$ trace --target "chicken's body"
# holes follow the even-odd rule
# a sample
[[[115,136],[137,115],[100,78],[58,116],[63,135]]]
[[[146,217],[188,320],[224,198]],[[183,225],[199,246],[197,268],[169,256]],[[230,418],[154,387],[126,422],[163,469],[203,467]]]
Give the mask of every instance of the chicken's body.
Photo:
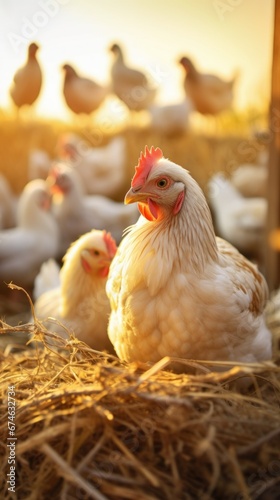
[[[216,75],[208,74],[203,74],[197,71],[191,60],[184,56],[180,61],[186,73],[184,84],[185,93],[192,102],[197,111],[202,114],[216,115],[227,109],[232,105],[233,99],[233,92],[236,76],[229,81],[225,81]]]
[[[186,97],[183,101],[179,103],[161,106],[151,106],[149,109],[151,120],[151,126],[152,130],[156,131],[166,136],[174,136],[182,134],[186,132],[189,127],[189,118],[193,108],[191,101]]]
[[[65,77],[63,87],[63,93],[66,103],[70,110],[76,114],[90,114],[99,108],[108,94],[108,90],[107,88],[88,78],[80,77],[72,66],[66,63],[63,67],[65,73]]]
[[[266,197],[268,189],[267,190],[268,180],[268,170],[267,165],[244,164],[239,166],[232,174],[231,178],[231,182],[235,187],[243,196],[248,197]]]
[[[94,348],[100,350],[106,349],[112,351],[112,347],[107,334],[107,327],[110,310],[109,302],[105,291],[105,287],[110,263],[116,251],[116,244],[109,234],[104,231],[93,230],[81,237],[69,248],[65,256],[62,268],[60,272],[60,285],[43,293],[35,302],[35,312],[37,317],[42,320],[51,317],[59,321],[62,326],[55,322],[47,321],[48,329],[58,333],[63,337],[67,337],[67,330],[75,334],[78,338]],[[57,281],[57,272],[54,268],[55,277]],[[44,268],[41,269],[45,275]]]
[[[184,169],[152,152],[150,161],[146,151],[148,170],[145,174],[136,173],[132,182],[132,187],[126,196],[126,203],[137,201],[143,216],[122,241],[112,264],[107,284],[107,291],[112,308],[108,332],[118,356],[127,361],[144,361],[155,362],[167,355],[184,358],[211,360],[230,360],[238,362],[260,361],[271,357],[271,338],[264,321],[263,310],[267,297],[267,284],[257,268],[242,256],[237,250],[224,240],[216,239],[209,209],[204,196],[198,185]],[[160,182],[168,184],[160,187]]]
[[[29,44],[28,53],[28,57],[27,61],[24,66],[17,70],[16,75],[15,73],[13,84],[10,90],[10,94],[13,101],[15,105],[19,108],[25,105],[31,106],[36,100],[39,96],[42,84],[42,72],[39,64],[36,57],[36,53],[39,47],[35,43]]]
[[[143,72],[126,65],[122,50],[118,44],[113,44],[110,50],[114,53],[115,59],[112,65],[111,70],[112,87],[114,92],[120,100],[122,100],[131,111],[140,111],[150,107],[156,97],[157,89],[150,85],[146,76]]]

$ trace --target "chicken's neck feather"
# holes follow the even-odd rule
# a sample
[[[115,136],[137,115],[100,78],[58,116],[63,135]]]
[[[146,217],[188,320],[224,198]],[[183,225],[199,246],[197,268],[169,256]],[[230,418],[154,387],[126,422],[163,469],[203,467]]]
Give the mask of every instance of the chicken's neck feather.
[[[159,289],[165,286],[174,270],[202,275],[207,265],[218,260],[218,250],[210,211],[205,198],[201,190],[192,178],[193,184],[189,181],[183,206],[179,213],[175,215],[171,214],[162,220],[147,221],[142,217],[124,239],[122,245],[125,249],[127,275],[133,275],[127,279],[133,279],[135,283],[144,278],[152,294],[156,294]]]

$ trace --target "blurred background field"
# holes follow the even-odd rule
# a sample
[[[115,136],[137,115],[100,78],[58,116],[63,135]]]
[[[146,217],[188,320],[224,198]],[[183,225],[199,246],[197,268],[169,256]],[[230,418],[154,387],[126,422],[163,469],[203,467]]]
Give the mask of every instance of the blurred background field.
[[[107,144],[116,133],[124,137],[126,145],[126,165],[127,177],[126,182],[120,192],[116,192],[114,198],[121,201],[128,187],[141,151],[147,144],[161,147],[165,156],[189,170],[194,178],[198,181],[202,188],[206,189],[207,182],[213,173],[219,171],[224,171],[229,174],[241,164],[257,162],[258,154],[267,150],[270,142],[268,131],[268,109],[250,111],[237,115],[229,113],[218,119],[196,117],[193,127],[178,136],[169,137],[155,131],[147,125],[139,123],[135,125],[128,124],[115,129],[115,133],[107,132],[102,123],[92,121],[85,127],[83,123],[67,122],[47,119],[19,120],[12,116],[3,114],[0,118],[0,172],[6,176],[16,194],[20,194],[28,179],[28,161],[30,153],[37,149],[46,151],[52,160],[58,159],[58,142],[61,135],[69,132],[77,134],[92,147],[99,147]]]

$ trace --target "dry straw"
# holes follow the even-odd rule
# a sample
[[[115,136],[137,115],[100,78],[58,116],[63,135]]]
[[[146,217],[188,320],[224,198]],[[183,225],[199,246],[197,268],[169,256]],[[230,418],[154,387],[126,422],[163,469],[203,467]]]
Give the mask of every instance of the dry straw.
[[[25,500],[57,499],[61,500],[92,499],[140,500],[221,499],[237,500],[250,499],[279,498],[280,484],[280,383],[279,350],[276,354],[274,362],[235,366],[230,363],[215,363],[226,371],[213,373],[206,362],[180,361],[184,373],[172,373],[168,369],[172,360],[167,357],[152,367],[133,364],[123,364],[115,357],[94,351],[71,335],[65,340],[50,332],[35,317],[35,325],[28,324],[13,328],[3,322],[0,332],[15,334],[18,330],[33,333],[34,341],[25,350],[7,349],[1,355],[1,384],[2,406],[0,426],[1,480],[0,484],[1,498]],[[16,401],[16,493],[9,492],[7,480],[9,449],[7,445],[7,392],[10,385],[15,385]],[[243,394],[234,388],[236,379],[249,378],[252,383]]]

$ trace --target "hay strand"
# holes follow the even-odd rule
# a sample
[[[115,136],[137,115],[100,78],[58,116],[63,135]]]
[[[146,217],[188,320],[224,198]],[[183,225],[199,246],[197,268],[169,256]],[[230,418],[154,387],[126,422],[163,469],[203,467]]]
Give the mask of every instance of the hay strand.
[[[62,458],[56,451],[47,444],[43,444],[41,447],[42,451],[56,464],[62,475],[67,481],[76,485],[86,492],[92,499],[97,500],[107,500],[107,498],[103,495],[92,485],[86,481],[71,467]]]

